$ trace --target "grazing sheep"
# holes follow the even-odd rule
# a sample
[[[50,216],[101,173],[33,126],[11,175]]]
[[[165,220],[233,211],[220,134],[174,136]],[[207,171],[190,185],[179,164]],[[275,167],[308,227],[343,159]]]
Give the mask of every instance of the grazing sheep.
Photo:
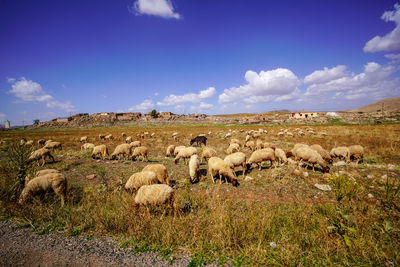
[[[102,157],[102,159],[105,159],[106,156],[108,156],[108,150],[106,146],[106,145],[102,144],[104,145],[99,145],[94,147],[92,153],[92,157],[93,159],[97,158],[97,156],[99,153]]]
[[[266,149],[262,149],[254,151],[251,155],[247,163],[251,165],[254,163],[258,165],[259,169],[260,170],[261,170],[261,166],[263,161],[270,161],[271,165],[270,166],[272,167],[275,161],[275,152],[273,149],[269,148],[264,148]]]
[[[40,146],[44,146],[46,141],[47,140],[41,139],[38,140],[38,145]]]
[[[305,134],[305,132],[301,130],[298,132],[299,137],[300,136],[304,136]]]
[[[113,140],[113,135],[111,134],[109,134],[105,136],[104,139],[107,140]]]
[[[190,141],[190,146],[194,145],[192,144],[194,143],[198,143],[196,144],[201,146],[201,144],[204,144],[206,147],[207,137],[203,136],[198,136],[194,138]]]
[[[29,140],[24,144],[27,146],[28,146],[31,145],[29,146],[33,145],[33,142],[35,141],[31,140]]]
[[[186,147],[182,149],[181,149],[175,158],[174,162],[175,162],[176,165],[182,157],[186,162],[186,159],[189,159],[192,155],[197,154],[197,149],[193,147]]]
[[[111,159],[114,160],[118,157],[118,158],[122,155],[123,157],[128,156],[126,157],[130,157],[132,153],[132,146],[131,148],[130,144],[121,144],[117,146],[111,156]]]
[[[184,146],[177,146],[176,148],[175,146],[174,153],[175,156],[179,154],[177,153],[181,152],[179,151],[187,147]]]
[[[148,148],[144,146],[139,146],[141,147],[136,147],[133,152],[132,155],[132,160],[135,160],[136,158],[137,157],[142,156],[142,161],[144,161],[146,159],[148,162]]]
[[[84,136],[80,138],[80,142],[87,142],[88,137],[86,136]]]
[[[126,138],[127,136],[128,135],[124,132],[121,134],[123,138]]]
[[[311,165],[312,163],[312,170],[315,171],[314,168],[314,164],[318,164],[322,167],[322,171],[325,173],[329,172],[329,168],[326,163],[318,152],[308,147],[301,147],[297,150],[297,154],[295,159],[296,161],[300,160],[300,163],[304,161],[308,167],[310,163]]]
[[[94,149],[95,145],[91,143],[86,143],[81,146],[81,150]]]
[[[103,134],[99,134],[99,140],[105,140],[105,135]]]
[[[350,160],[350,152],[348,147],[342,146],[340,147],[336,147],[331,150],[330,153],[329,153],[332,158],[337,158],[346,160],[346,162],[349,162]]]
[[[126,190],[131,191],[138,190],[141,186],[148,185],[157,184],[158,182],[157,176],[155,172],[146,170],[143,170],[145,171],[135,173],[132,175],[130,177],[127,181],[124,187]]]
[[[273,144],[268,142],[264,142],[263,144],[263,148],[270,148],[274,150],[275,150],[276,146]]]
[[[193,183],[198,180],[198,173],[200,165],[199,161],[198,156],[199,155],[195,154],[191,156],[189,162],[189,166],[190,182]]]
[[[225,139],[232,136],[232,134],[231,133],[227,133],[224,137],[224,139]]]
[[[210,147],[204,147],[200,158],[201,162],[202,162],[204,158],[206,160],[212,157],[217,155],[217,154],[216,150]]]
[[[297,150],[302,147],[306,147],[308,148],[310,147],[306,144],[298,143],[297,142],[292,150],[287,152],[286,155],[288,158],[293,156],[296,157]]]
[[[167,169],[164,165],[160,164],[151,164],[144,167],[142,171],[152,171],[156,173],[159,183],[166,184],[170,185],[170,179],[168,174]]]
[[[277,135],[279,137],[283,136],[284,134],[284,132],[280,131],[282,132],[278,132]]]
[[[215,182],[214,176],[217,174],[219,175],[220,183],[221,185],[222,183],[222,176],[229,178],[229,180],[232,184],[234,186],[238,186],[239,184],[232,170],[229,166],[230,165],[220,158],[216,157],[211,157],[208,161],[208,172],[214,184]]]
[[[233,143],[235,144],[230,144],[226,151],[227,154],[231,154],[235,152],[239,152],[240,148],[239,144]]]
[[[168,204],[170,209],[172,209],[175,215],[177,208],[175,201],[175,192],[173,188],[168,185],[162,184],[155,184],[151,185],[145,185],[139,188],[135,196],[134,205],[137,209],[141,205],[145,206],[149,205]]]
[[[286,136],[290,137],[294,137],[293,133],[289,132],[286,132]]]
[[[43,166],[44,165],[46,161],[45,162],[46,157],[47,157],[51,158],[53,162],[55,161],[53,156],[50,154],[50,150],[44,147],[36,150],[31,153],[27,161],[28,162],[30,162],[36,160],[38,161],[38,165],[39,165],[39,161],[41,158],[43,162],[41,166]]]
[[[257,132],[253,132],[252,136],[253,136],[254,139],[257,139],[261,137],[261,134]]]
[[[23,137],[20,141],[20,145],[22,146],[23,144],[24,146],[27,140],[24,138]]]
[[[361,159],[361,161],[363,160],[364,152],[364,148],[360,145],[353,145],[348,147],[350,154],[349,152],[349,157],[350,159],[355,158],[353,159],[357,160],[357,165]]]
[[[257,139],[256,142],[256,149],[258,150],[259,149],[263,149],[264,147],[263,141],[259,139]]]
[[[50,139],[46,141],[45,144],[46,146],[49,142],[50,143],[54,141]]]
[[[60,142],[50,141],[52,142],[47,142],[44,147],[45,148],[52,150],[58,149],[62,150],[62,146]]]
[[[245,138],[245,142],[248,142],[250,140],[250,136],[248,133]]]
[[[27,175],[25,178],[25,185],[32,179],[46,174],[53,173],[61,173],[58,170],[54,169],[43,169],[45,170],[41,170],[36,172],[34,177],[31,177],[31,175]]]
[[[244,146],[244,147],[248,147],[250,150],[254,151],[256,146],[254,142],[255,141],[247,141]]]
[[[312,149],[313,149],[319,153],[325,161],[331,164],[333,162],[332,158],[328,152],[319,145],[317,144],[315,144],[309,147]]]
[[[141,146],[141,142],[139,141],[134,141],[130,143],[130,146],[133,147],[140,147]]]
[[[126,138],[125,141],[127,143],[132,143],[132,137],[130,136]]]
[[[242,173],[244,177],[246,170],[246,155],[242,152],[236,152],[234,153],[229,155],[224,158],[224,160],[229,166],[233,171],[235,171],[235,167],[238,166],[242,166]]]
[[[235,144],[235,143],[239,145],[240,148],[242,146],[241,143],[238,139],[231,139],[230,142],[230,144]]]
[[[169,145],[166,150],[166,157],[170,157],[173,156],[175,148],[175,145]]]
[[[62,174],[58,172],[53,172],[55,173],[50,173],[38,176],[29,181],[24,188],[20,196],[19,200],[19,204],[24,204],[28,200],[30,196],[32,196],[52,190],[58,195],[60,196],[61,200],[61,206],[64,206],[64,202],[66,197],[67,187],[67,180]]]
[[[150,136],[150,138],[154,138],[155,137],[155,133],[153,132]]]
[[[286,164],[287,162],[288,161],[285,153],[284,150],[283,150],[279,148],[275,148],[275,158],[278,160],[275,162],[282,163]]]

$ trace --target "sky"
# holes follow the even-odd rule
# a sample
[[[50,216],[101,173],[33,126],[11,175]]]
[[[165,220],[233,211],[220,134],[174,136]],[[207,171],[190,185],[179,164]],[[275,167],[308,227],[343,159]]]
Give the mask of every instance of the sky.
[[[119,112],[148,112],[153,109],[183,114],[195,113],[222,114],[245,112],[261,112],[286,109],[291,110],[332,111],[353,109],[385,98],[400,96],[400,2],[387,0],[338,1],[302,0],[119,0],[0,0],[0,124],[9,119],[12,125],[30,124],[35,118],[43,121],[76,113]]]

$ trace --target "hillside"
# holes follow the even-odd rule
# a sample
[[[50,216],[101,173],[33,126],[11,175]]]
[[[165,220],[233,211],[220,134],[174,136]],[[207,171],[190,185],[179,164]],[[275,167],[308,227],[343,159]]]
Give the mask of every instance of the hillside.
[[[388,112],[392,112],[398,110],[400,110],[400,97],[394,97],[392,98],[387,98],[371,104],[352,110],[348,110],[351,112],[372,112],[381,111],[382,107],[382,103],[384,111]]]

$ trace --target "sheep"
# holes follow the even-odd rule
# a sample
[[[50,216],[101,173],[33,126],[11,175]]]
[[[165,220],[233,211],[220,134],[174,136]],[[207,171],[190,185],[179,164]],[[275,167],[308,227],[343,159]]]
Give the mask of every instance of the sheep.
[[[255,149],[255,145],[254,141],[247,141],[244,146],[244,147],[248,147],[250,150],[254,151]]]
[[[250,136],[248,133],[245,138],[245,142],[248,142],[250,140]]]
[[[234,144],[235,143],[239,145],[240,148],[242,146],[240,141],[237,139],[231,139],[230,142],[230,144]]]
[[[261,134],[257,132],[254,132],[252,135],[254,139],[257,139],[261,137]]]
[[[80,142],[87,142],[88,137],[86,136],[84,136],[80,138]]]
[[[133,152],[131,157],[133,161],[134,160],[136,159],[136,157],[142,156],[142,161],[144,161],[146,159],[148,162],[148,148],[144,146],[139,146],[141,147],[136,147]]]
[[[105,136],[104,139],[105,140],[113,140],[113,135],[111,134],[109,134]]]
[[[304,147],[310,147],[306,144],[298,143],[297,142],[292,150],[287,152],[286,155],[288,158],[293,156],[296,157],[296,153],[299,148]]]
[[[227,154],[231,154],[235,152],[238,152],[240,150],[240,146],[238,144],[234,143],[235,144],[230,144],[226,151]]]
[[[184,146],[177,146],[176,148],[175,146],[174,153],[175,156],[179,154],[177,153],[181,152],[179,151],[187,147]]]
[[[364,148],[360,145],[353,145],[348,147],[350,153],[349,154],[349,159],[354,158],[356,161],[357,159],[357,165],[361,159],[361,161],[363,160],[364,152]]]
[[[23,144],[24,146],[27,140],[24,138],[23,137],[20,141],[20,145],[22,146]]]
[[[256,149],[263,149],[264,147],[262,140],[258,139],[256,141]]]
[[[284,164],[288,161],[285,153],[284,150],[283,150],[279,148],[275,148],[275,157],[279,163],[283,162]]]
[[[99,140],[105,140],[105,135],[103,134],[99,134]]]
[[[214,184],[215,182],[214,176],[217,174],[219,175],[220,183],[221,185],[222,183],[222,176],[229,178],[229,179],[233,186],[238,186],[239,184],[232,170],[229,166],[230,165],[220,158],[216,157],[211,157],[208,161],[208,172]]]
[[[130,146],[133,147],[140,147],[141,146],[141,142],[139,141],[134,141],[130,143]]]
[[[333,162],[332,158],[328,152],[319,145],[317,144],[315,144],[309,147],[312,149],[313,149],[319,153],[326,162],[331,163]]]
[[[186,162],[186,159],[190,158],[192,155],[197,154],[197,149],[193,147],[188,147],[181,149],[175,158],[174,163],[177,164],[182,157]]]
[[[203,159],[207,160],[207,159],[217,155],[217,154],[216,150],[211,147],[204,147],[200,158],[200,159],[202,163]]]
[[[84,150],[90,149],[94,149],[95,145],[91,143],[86,143],[81,146],[81,151]]]
[[[150,136],[150,138],[155,138],[155,133],[153,132]]]
[[[126,190],[130,191],[134,191],[138,190],[141,186],[146,185],[148,185],[157,184],[158,182],[157,176],[155,172],[151,171],[145,171],[147,170],[144,171],[135,173],[132,175],[130,177],[127,181],[124,187]]]
[[[270,148],[274,150],[275,150],[276,146],[273,144],[268,142],[264,142],[263,144],[263,148]]]
[[[44,169],[36,172],[34,177],[32,178],[34,178],[44,175],[51,173],[59,173],[61,172],[55,169]],[[27,175],[25,178],[25,185],[32,179],[31,175]]]
[[[198,136],[194,138],[190,141],[190,147],[191,145],[192,147],[193,143],[198,143],[196,144],[201,146],[201,144],[205,144],[203,145],[206,146],[207,138],[208,137],[202,136]]]
[[[195,154],[191,156],[189,162],[189,166],[190,182],[193,183],[198,179],[198,173],[200,165],[199,161],[198,156],[199,155]]]
[[[305,132],[301,130],[298,132],[299,137],[300,136],[304,136],[305,134]]]
[[[130,136],[126,138],[125,141],[127,143],[132,143],[132,137]]]
[[[104,145],[99,145],[94,147],[92,153],[92,155],[91,155],[93,159],[97,158],[97,156],[99,153],[102,157],[102,159],[105,159],[106,156],[108,156],[108,148],[103,144]]]
[[[141,205],[145,206],[149,205],[168,204],[170,209],[172,209],[175,215],[177,208],[175,201],[175,190],[168,185],[162,184],[154,184],[152,185],[145,185],[140,187],[135,196],[134,201],[134,206],[136,209]]]
[[[44,146],[46,141],[47,140],[41,139],[39,139],[37,143],[38,143],[39,146]]]
[[[151,164],[144,167],[142,171],[152,171],[156,173],[159,183],[166,184],[170,185],[170,179],[168,174],[167,169],[164,165],[160,164]]]
[[[208,135],[211,136],[212,134],[211,130],[210,132],[209,130]]]
[[[30,196],[34,196],[43,192],[47,192],[53,190],[55,194],[60,196],[61,200],[61,205],[63,208],[65,200],[67,189],[67,180],[59,171],[54,173],[50,173],[38,176],[29,181],[26,185],[21,193],[19,200],[19,204],[23,204],[26,203]]]
[[[261,166],[263,161],[270,161],[271,165],[270,165],[272,168],[274,161],[275,163],[275,152],[273,149],[269,148],[264,148],[266,149],[262,149],[254,151],[251,155],[247,163],[251,165],[254,163],[255,163],[259,166],[259,170],[261,170]]]
[[[50,154],[50,150],[44,147],[36,150],[31,153],[27,161],[28,162],[30,162],[36,160],[38,161],[38,165],[39,165],[39,161],[41,158],[43,162],[41,166],[43,166],[44,165],[46,161],[45,162],[46,157],[47,157],[51,158],[53,162],[55,161],[54,157]]]
[[[229,155],[224,158],[224,160],[229,166],[233,171],[235,171],[235,167],[238,166],[242,166],[242,173],[244,177],[246,170],[246,155],[242,152],[236,152],[234,153]]]
[[[47,145],[47,144],[52,142],[54,141],[50,139],[46,141],[45,140],[45,145]]]
[[[332,149],[329,154],[332,158],[336,158],[336,157],[340,159],[342,158],[348,162],[350,161],[350,152],[348,147],[342,146],[341,147],[337,147],[333,148]]]
[[[49,149],[53,150],[58,149],[62,150],[62,146],[60,142],[50,141],[52,142],[47,142],[44,147],[48,149]]]
[[[27,141],[26,141],[25,145],[28,146],[32,146],[34,141],[33,140],[29,140]]]
[[[166,150],[166,157],[170,157],[174,154],[175,146],[176,145],[169,145]]]
[[[122,138],[126,138],[127,136],[128,135],[124,132],[121,134]]]
[[[231,133],[227,133],[224,137],[224,139],[225,139],[232,136],[232,134]]]
[[[300,164],[304,160],[307,165],[312,164],[312,170],[315,171],[314,168],[314,164],[318,164],[322,167],[322,171],[325,173],[329,172],[329,168],[326,163],[323,159],[321,155],[315,150],[312,149],[308,147],[300,147],[297,151],[297,155],[295,161],[300,160]]]
[[[111,156],[111,159],[114,160],[121,155],[124,157],[126,157],[124,156],[130,157],[132,153],[132,146],[131,148],[130,144],[121,144],[117,146]]]

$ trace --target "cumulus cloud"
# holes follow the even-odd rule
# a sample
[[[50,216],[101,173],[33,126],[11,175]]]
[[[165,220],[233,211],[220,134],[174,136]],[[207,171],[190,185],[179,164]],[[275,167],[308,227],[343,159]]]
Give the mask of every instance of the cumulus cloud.
[[[8,93],[14,94],[18,98],[20,102],[36,102],[36,103],[40,102],[45,103],[48,108],[60,109],[64,110],[68,112],[74,110],[74,106],[68,101],[63,103],[54,99],[54,97],[46,93],[42,88],[40,84],[31,80],[27,79],[23,77],[19,80],[12,78],[8,78],[8,81],[13,84],[11,85],[12,89]]]
[[[142,14],[158,16],[165,18],[172,18],[179,19],[181,18],[180,14],[174,12],[174,9],[170,0],[136,0],[130,8],[129,6],[129,11],[133,13],[138,15]]]
[[[325,66],[323,70],[317,70],[312,73],[304,78],[304,83],[311,84],[316,84],[329,82],[329,81],[341,78],[346,76],[347,75],[346,71],[347,67],[343,65],[339,65],[330,69],[326,67]]]
[[[158,107],[159,106],[170,106],[179,104],[183,103],[187,103],[191,102],[192,103],[196,103],[200,102],[205,99],[212,97],[216,92],[216,90],[214,87],[210,87],[206,89],[199,92],[198,94],[192,93],[181,95],[182,96],[172,94],[168,96],[167,96],[161,101],[157,102]]]
[[[190,108],[190,109],[192,112],[201,113],[209,113],[210,110],[214,108],[214,105],[209,103],[202,102],[201,101],[199,105],[192,105]]]
[[[128,109],[131,112],[146,112],[150,111],[155,108],[155,105],[153,101],[148,99],[146,100],[145,100],[141,103],[137,105],[133,106]]]
[[[305,96],[312,96],[315,100],[315,96],[322,97],[327,96],[331,96],[336,99],[354,100],[363,98],[376,99],[399,95],[400,91],[400,79],[391,77],[394,72],[396,72],[396,68],[391,65],[383,66],[374,62],[370,62],[364,66],[364,72],[357,74],[351,73],[347,73],[346,76],[335,79],[324,79],[327,81],[323,83],[312,83],[307,89]],[[329,78],[329,72],[326,72]]]
[[[381,17],[385,22],[392,21],[396,24],[395,28],[389,33],[383,36],[376,36],[367,42],[363,48],[364,52],[390,51],[400,51],[400,6],[397,2],[394,6],[395,10],[389,11],[385,11]]]
[[[238,87],[234,87],[229,89],[225,89],[223,93],[219,97],[218,103],[222,104],[226,104],[238,101],[243,101],[248,104],[273,101],[284,101],[290,98],[299,92],[297,88],[300,82],[296,75],[290,70],[282,68],[268,71],[261,71],[259,74],[250,70],[246,72],[245,77],[247,84]]]

